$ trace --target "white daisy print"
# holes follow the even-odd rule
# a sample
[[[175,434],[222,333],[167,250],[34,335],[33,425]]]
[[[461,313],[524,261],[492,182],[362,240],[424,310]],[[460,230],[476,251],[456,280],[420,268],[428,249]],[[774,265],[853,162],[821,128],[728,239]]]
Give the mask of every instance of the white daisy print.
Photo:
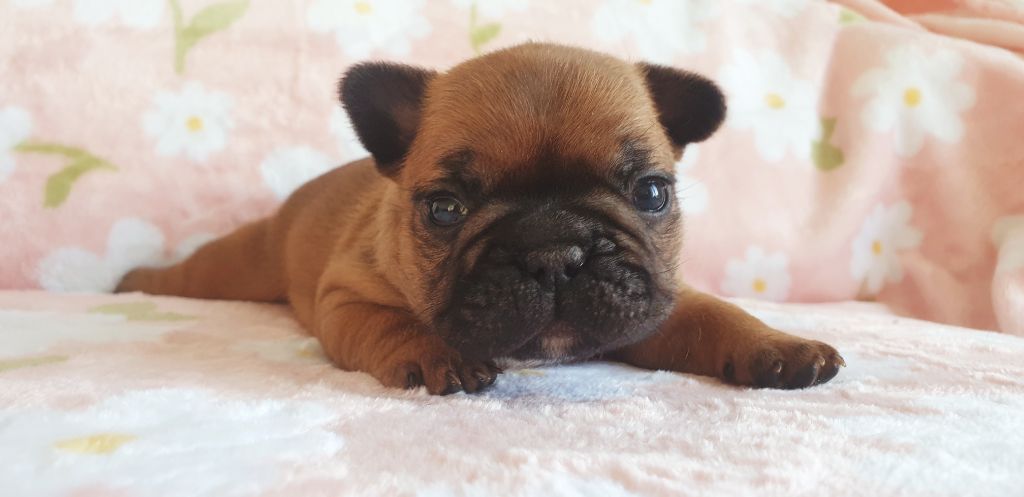
[[[31,135],[33,124],[31,117],[27,111],[17,107],[10,106],[0,108],[0,182],[4,181],[13,171],[16,165],[13,149],[20,143],[25,140]]]
[[[526,9],[529,4],[529,0],[451,0],[453,4],[460,8],[468,9],[475,5],[478,14],[481,18],[492,19],[500,19],[508,12],[520,12]]]
[[[703,182],[687,174],[698,161],[700,147],[694,143],[685,148],[682,158],[676,163],[676,191],[684,214],[698,214],[704,212],[707,208],[709,198],[708,189]]]
[[[154,100],[154,105],[143,117],[143,126],[146,134],[157,141],[157,154],[164,156],[173,156],[183,154],[197,162],[205,162],[212,153],[222,150],[226,144],[228,131],[234,126],[230,116],[231,100],[229,96],[220,92],[206,90],[202,85],[196,82],[188,82],[180,93],[162,92],[158,93]]]
[[[39,263],[38,280],[42,288],[52,291],[67,292],[108,292],[114,289],[122,276],[130,269],[141,266],[154,266],[163,263],[164,236],[161,230],[148,222],[135,218],[124,218],[114,224],[108,236],[106,253],[99,255],[77,247],[59,248],[52,252]]]
[[[800,14],[807,6],[811,4],[811,0],[740,0],[740,3],[754,7],[765,9],[781,17],[789,18]]]
[[[909,224],[912,214],[912,206],[903,200],[887,208],[881,204],[877,205],[867,218],[853,242],[850,270],[852,278],[862,282],[864,290],[870,295],[877,294],[886,282],[899,282],[902,278],[903,272],[899,257],[899,252],[920,246],[923,234]]]
[[[365,58],[377,51],[383,51],[392,56],[402,56],[409,53],[412,41],[424,38],[431,30],[431,26],[421,12],[426,0],[315,0],[307,11],[307,22],[311,29],[318,32],[331,32],[335,35],[337,43],[350,58]]]
[[[130,392],[107,399],[88,408],[65,411],[41,406],[0,411],[0,459],[19,462],[0,466],[0,477],[10,495],[69,495],[83,487],[102,485],[128,495],[152,495],[179,496],[212,495],[227,496],[252,495],[256,489],[268,488],[288,478],[302,462],[334,456],[344,447],[344,440],[328,428],[339,421],[336,410],[315,402],[256,399],[234,399],[200,389],[166,388]],[[343,477],[344,468],[329,471]]]
[[[360,141],[348,116],[341,107],[335,107],[330,115],[329,128],[337,143],[338,150],[341,155],[341,163],[345,163],[370,156]]]
[[[332,169],[336,165],[326,155],[308,146],[283,147],[272,151],[261,163],[260,168],[264,182],[275,194],[279,198],[286,198],[295,190],[307,182]]]
[[[789,294],[791,282],[787,257],[783,252],[767,253],[759,246],[751,246],[746,251],[744,258],[731,260],[727,263],[725,278],[722,284],[722,290],[728,295],[738,297],[758,299],[772,301],[785,301]]]
[[[708,0],[681,1],[677,0],[605,0],[596,11],[591,23],[591,31],[598,39],[610,44],[620,44],[624,41],[631,41],[637,48],[637,56],[654,63],[671,64],[678,54],[701,52],[706,48],[707,38],[700,24],[714,16],[715,2]]]
[[[718,78],[729,100],[728,125],[738,129],[752,129],[755,136],[755,145],[762,159],[771,162],[780,162],[788,151],[797,158],[809,159],[812,143],[820,134],[820,125],[814,98],[818,94],[811,82],[794,76],[786,62],[779,54],[767,51],[756,54],[741,51],[736,53],[732,62],[725,66]]]
[[[157,26],[161,19],[166,1],[161,0],[74,0],[74,18],[81,23],[88,25],[95,25],[112,21],[116,19],[122,25],[135,28],[151,28]]]
[[[962,137],[965,129],[960,115],[975,104],[975,93],[973,88],[957,79],[963,63],[961,56],[954,51],[943,49],[927,51],[919,46],[910,45],[892,49],[885,55],[886,66],[869,70],[854,83],[852,91],[855,97],[870,97],[861,115],[863,125],[876,132],[894,132],[895,152],[906,157],[913,156],[921,150],[928,136],[947,143],[957,143]]]

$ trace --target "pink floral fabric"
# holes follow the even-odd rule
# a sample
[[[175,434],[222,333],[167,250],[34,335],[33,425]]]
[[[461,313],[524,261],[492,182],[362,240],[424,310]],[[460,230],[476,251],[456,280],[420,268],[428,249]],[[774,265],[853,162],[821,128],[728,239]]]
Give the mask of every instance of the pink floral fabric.
[[[1018,2],[977,0],[922,2],[771,0],[620,0],[545,2],[532,0],[306,0],[289,2],[228,0],[13,0],[0,4],[0,224],[0,288],[105,292],[129,266],[179,259],[210,238],[270,212],[295,187],[318,174],[365,154],[335,100],[335,81],[347,66],[370,57],[444,68],[473,55],[530,39],[563,42],[698,71],[718,80],[729,98],[730,112],[723,129],[709,141],[688,148],[678,168],[687,226],[684,266],[691,282],[703,289],[735,297],[801,302],[876,299],[905,314],[962,325],[1024,334],[1024,61],[1021,57],[1024,9]]]

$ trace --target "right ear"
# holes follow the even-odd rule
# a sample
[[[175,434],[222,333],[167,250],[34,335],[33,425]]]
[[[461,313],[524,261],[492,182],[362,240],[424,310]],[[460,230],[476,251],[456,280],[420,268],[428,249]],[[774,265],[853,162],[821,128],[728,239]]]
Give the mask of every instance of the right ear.
[[[340,99],[350,118],[361,143],[372,155],[380,172],[387,176],[394,176],[399,170],[419,127],[421,108],[428,83],[437,74],[433,71],[398,64],[374,62],[357,64],[348,70],[341,80],[339,90]]]
[[[660,123],[679,153],[686,144],[707,140],[721,124],[726,114],[725,98],[721,91],[712,81],[697,74],[669,67],[646,63],[639,63],[638,67],[646,81],[648,90],[658,113]]]

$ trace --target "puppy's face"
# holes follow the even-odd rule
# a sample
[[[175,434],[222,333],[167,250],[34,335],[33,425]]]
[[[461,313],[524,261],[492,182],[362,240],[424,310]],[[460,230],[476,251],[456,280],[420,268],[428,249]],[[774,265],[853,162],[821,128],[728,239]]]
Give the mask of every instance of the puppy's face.
[[[725,113],[721,95],[712,84],[691,74],[648,65],[633,65],[588,51],[550,45],[524,45],[471,60],[441,75],[402,66],[378,65],[356,66],[343,81],[341,94],[361,139],[377,160],[380,171],[396,180],[398,245],[399,272],[410,284],[404,289],[417,314],[467,357],[557,360],[583,358],[637,341],[652,333],[669,314],[675,297],[682,225],[674,184],[673,165],[684,144],[706,138],[717,126]]]

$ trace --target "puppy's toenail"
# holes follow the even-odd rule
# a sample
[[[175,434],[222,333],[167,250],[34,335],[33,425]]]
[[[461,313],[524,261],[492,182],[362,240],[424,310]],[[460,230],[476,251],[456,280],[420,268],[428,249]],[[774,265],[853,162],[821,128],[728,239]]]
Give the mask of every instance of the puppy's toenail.
[[[445,389],[441,393],[442,395],[446,395],[455,393],[463,390],[462,384],[457,375],[454,371],[449,370],[445,376],[446,381],[446,385]]]

